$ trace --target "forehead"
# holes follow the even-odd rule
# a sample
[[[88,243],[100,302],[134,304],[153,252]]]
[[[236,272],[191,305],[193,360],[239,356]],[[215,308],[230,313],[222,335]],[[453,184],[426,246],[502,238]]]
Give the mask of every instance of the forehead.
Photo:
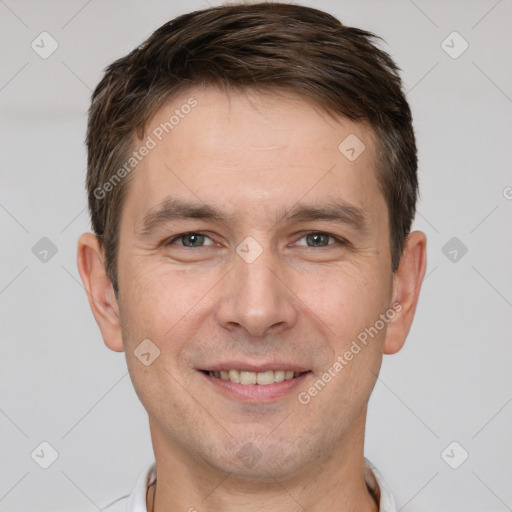
[[[142,215],[169,197],[183,197],[214,206],[234,215],[254,217],[259,213],[276,216],[274,211],[306,199],[308,203],[342,200],[364,210],[385,208],[376,177],[376,158],[374,133],[368,125],[343,118],[334,119],[295,94],[248,91],[227,93],[213,88],[195,88],[180,93],[162,107],[149,122],[145,137],[135,143],[135,151],[142,146],[151,147],[138,162],[126,199],[133,214]]]

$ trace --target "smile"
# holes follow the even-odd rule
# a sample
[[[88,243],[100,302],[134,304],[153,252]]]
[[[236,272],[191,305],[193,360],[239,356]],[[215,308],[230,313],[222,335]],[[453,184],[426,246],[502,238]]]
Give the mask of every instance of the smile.
[[[229,369],[231,370],[213,371],[208,371],[208,375],[238,384],[245,385],[259,385],[264,386],[289,380],[300,376],[304,372],[296,372],[288,370],[272,370],[257,372]]]
[[[231,364],[218,365],[212,369],[204,369],[199,372],[213,388],[228,398],[247,403],[257,404],[273,402],[279,399],[294,395],[304,384],[304,380],[312,376],[312,372],[301,367],[295,366],[284,369],[282,365],[276,365],[277,369],[272,369],[272,366],[263,365],[259,368],[250,364],[232,362]]]

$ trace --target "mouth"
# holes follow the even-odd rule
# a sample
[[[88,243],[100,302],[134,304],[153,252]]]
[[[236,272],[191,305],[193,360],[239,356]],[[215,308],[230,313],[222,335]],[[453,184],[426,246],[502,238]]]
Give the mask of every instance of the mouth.
[[[202,370],[205,374],[225,381],[229,381],[236,384],[240,384],[245,386],[252,385],[266,386],[300,377],[302,375],[309,372],[298,372],[290,370],[268,370],[259,372],[230,369],[231,370],[212,371],[206,370]]]
[[[299,367],[285,368],[278,366],[274,369],[267,367],[260,368],[234,364],[226,366],[200,370],[214,390],[231,399],[247,403],[269,403],[293,394],[293,392],[312,372]]]

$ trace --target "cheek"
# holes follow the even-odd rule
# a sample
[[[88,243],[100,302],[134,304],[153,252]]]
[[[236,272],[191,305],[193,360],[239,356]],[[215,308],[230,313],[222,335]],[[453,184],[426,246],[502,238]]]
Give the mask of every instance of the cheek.
[[[329,342],[333,350],[332,358],[309,388],[303,390],[305,400],[311,400],[311,405],[319,410],[319,415],[329,410],[336,424],[344,424],[353,420],[367,401],[373,388],[382,361],[383,343],[387,324],[380,320],[380,315],[387,311],[390,290],[382,275],[369,278],[369,273],[360,274],[355,271],[344,274],[340,273],[337,279],[326,282],[318,293],[310,295],[310,306],[318,318],[329,325]],[[329,381],[325,386],[319,380]]]
[[[168,330],[179,324],[201,299],[204,281],[169,268],[165,263],[151,262],[150,258],[141,258],[139,263],[135,257],[124,267],[125,281],[125,317],[127,321],[148,337],[162,338]]]
[[[332,391],[337,390],[335,401],[339,400],[341,411],[343,404],[361,404],[366,402],[373,388],[382,361],[383,345],[388,321],[382,321],[382,315],[389,311],[391,296],[391,286],[388,274],[380,272],[375,268],[373,272],[367,271],[360,273],[354,272],[344,276],[332,289],[333,298],[330,313],[334,333],[332,342],[335,352],[335,360],[328,370],[336,375],[335,382]]]
[[[374,324],[380,314],[385,312],[388,306],[391,288],[387,283],[387,277],[366,268],[357,268],[352,265],[344,269],[329,270],[322,276],[309,277],[303,280],[302,291],[298,294],[310,310],[330,327],[330,333],[334,340],[334,345],[340,350],[366,328]]]
[[[133,283],[125,288],[125,298],[121,312],[121,321],[125,329],[124,342],[127,349],[126,359],[131,360],[134,367],[138,369],[139,363],[135,358],[133,352],[143,339],[149,339],[157,346],[160,352],[157,362],[175,375],[177,369],[185,378],[191,366],[190,359],[191,344],[211,318],[210,312],[214,309],[211,301],[214,294],[215,285],[223,275],[218,276],[215,272],[193,273],[170,268],[168,263],[149,263],[145,262],[144,266],[133,264],[125,268],[127,282]],[[169,375],[162,374],[163,379],[168,380]]]

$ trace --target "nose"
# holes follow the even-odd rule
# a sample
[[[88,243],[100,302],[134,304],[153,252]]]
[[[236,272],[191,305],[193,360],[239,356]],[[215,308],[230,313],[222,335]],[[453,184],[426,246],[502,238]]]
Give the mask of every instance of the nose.
[[[269,249],[265,249],[253,262],[248,262],[238,255],[234,253],[234,267],[223,280],[221,296],[217,311],[217,319],[220,325],[228,330],[244,329],[247,335],[258,337],[263,337],[270,334],[277,334],[293,326],[297,320],[297,308],[295,302],[296,298],[292,291],[282,267]]]

